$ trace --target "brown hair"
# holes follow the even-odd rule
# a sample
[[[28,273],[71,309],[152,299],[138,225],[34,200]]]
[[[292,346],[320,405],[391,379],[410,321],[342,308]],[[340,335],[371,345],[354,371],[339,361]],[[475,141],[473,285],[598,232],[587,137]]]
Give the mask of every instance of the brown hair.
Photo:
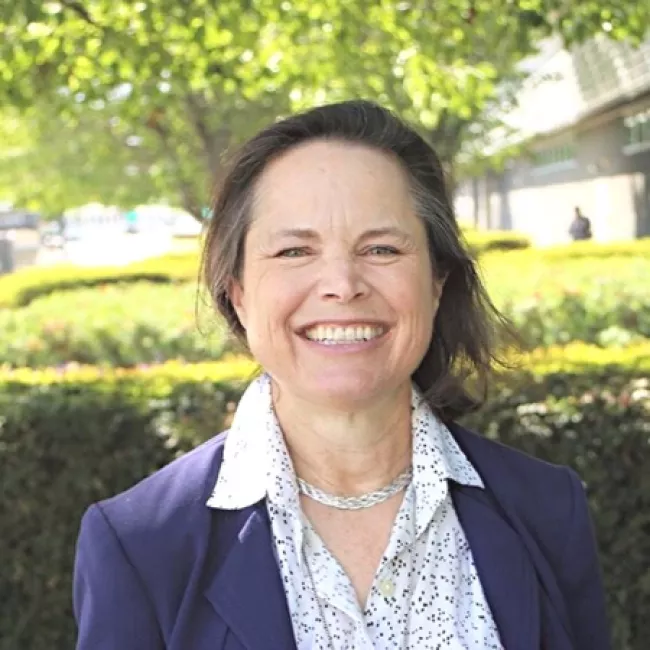
[[[386,109],[368,101],[356,100],[323,106],[289,117],[267,127],[243,145],[233,159],[216,195],[203,249],[202,276],[216,307],[237,337],[245,342],[245,333],[228,296],[231,280],[239,278],[242,269],[245,238],[248,230],[256,181],[269,162],[293,147],[314,139],[333,139],[363,144],[396,157],[407,171],[419,215],[425,224],[435,275],[447,278],[440,299],[431,344],[413,378],[437,414],[447,421],[476,409],[485,399],[488,377],[495,361],[500,332],[508,325],[491,302],[478,275],[475,264],[463,243],[446,187],[441,163],[431,146],[415,131]],[[467,388],[470,381],[481,389],[478,396]]]

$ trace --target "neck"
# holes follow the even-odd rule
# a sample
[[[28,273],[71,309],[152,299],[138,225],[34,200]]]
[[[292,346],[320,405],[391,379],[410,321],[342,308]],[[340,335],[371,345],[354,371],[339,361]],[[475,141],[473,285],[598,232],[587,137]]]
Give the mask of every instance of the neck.
[[[332,494],[349,496],[362,494],[385,487],[411,464],[411,387],[409,383],[391,395],[363,408],[346,411],[328,409],[286,393],[274,385],[274,406],[297,476],[311,484]]]

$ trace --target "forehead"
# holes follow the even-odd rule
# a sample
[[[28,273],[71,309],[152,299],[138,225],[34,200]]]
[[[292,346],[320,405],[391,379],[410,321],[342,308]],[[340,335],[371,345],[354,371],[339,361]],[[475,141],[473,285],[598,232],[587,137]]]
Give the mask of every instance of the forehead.
[[[311,218],[340,216],[349,218],[365,215],[398,217],[413,212],[412,202],[407,173],[397,159],[391,155],[362,144],[334,141],[324,141],[318,140],[299,145],[271,162],[262,173],[256,186],[253,214],[254,220],[260,219],[277,221],[292,217]]]

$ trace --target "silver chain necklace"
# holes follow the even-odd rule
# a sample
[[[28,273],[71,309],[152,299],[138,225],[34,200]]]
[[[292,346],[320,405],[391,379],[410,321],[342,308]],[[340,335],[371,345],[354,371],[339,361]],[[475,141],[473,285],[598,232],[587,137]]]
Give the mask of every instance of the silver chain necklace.
[[[343,510],[356,510],[368,508],[379,504],[387,500],[397,494],[408,486],[412,479],[412,468],[409,468],[401,474],[389,485],[372,492],[357,496],[338,496],[327,493],[299,478],[297,479],[299,491],[306,496],[324,505]]]

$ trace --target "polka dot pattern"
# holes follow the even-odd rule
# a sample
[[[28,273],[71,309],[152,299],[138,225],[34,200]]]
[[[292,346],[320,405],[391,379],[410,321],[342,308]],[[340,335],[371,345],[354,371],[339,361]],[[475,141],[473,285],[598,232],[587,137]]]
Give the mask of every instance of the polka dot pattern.
[[[248,388],[238,407],[226,444],[221,472],[207,505],[224,509],[242,509],[266,497],[276,554],[299,650],[393,650],[404,647],[426,650],[502,650],[496,626],[483,592],[469,546],[455,512],[447,480],[483,488],[482,481],[445,426],[434,415],[414,387],[412,395],[413,479],[406,492],[364,608],[359,605],[350,579],[302,513],[294,469],[272,406],[269,377],[263,375]],[[314,582],[303,563],[303,548]],[[329,648],[328,631],[334,647]],[[328,624],[321,621],[321,610]]]

